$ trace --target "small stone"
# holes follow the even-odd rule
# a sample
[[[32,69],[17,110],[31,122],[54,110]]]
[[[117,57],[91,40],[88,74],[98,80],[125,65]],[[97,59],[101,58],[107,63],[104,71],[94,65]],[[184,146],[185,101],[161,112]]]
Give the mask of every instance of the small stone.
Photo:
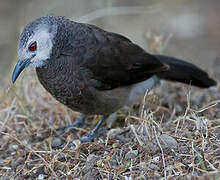
[[[112,146],[114,149],[117,148],[121,147],[120,146],[120,144],[118,143],[113,143]]]
[[[51,144],[52,148],[55,148],[61,146],[63,142],[62,141],[61,139],[56,137],[57,138],[53,138]]]
[[[183,111],[183,109],[181,105],[177,104],[175,104],[176,113],[177,112],[179,113]]]
[[[182,145],[184,146],[181,146],[179,150],[182,154],[186,154],[189,153],[189,149],[186,145]]]
[[[80,179],[85,179],[85,180],[89,179],[92,180],[96,180],[99,173],[99,171],[95,168],[94,167],[95,165],[96,167],[98,160],[100,164],[100,157],[93,154],[90,154],[87,158],[86,164],[85,165],[83,169],[82,170],[82,176],[84,176]]]
[[[19,146],[15,144],[11,144],[10,146],[9,144],[9,151],[16,151],[17,150]]]
[[[2,170],[11,170],[11,167],[3,166],[5,167],[1,167]]]
[[[133,151],[129,151],[125,156],[126,161],[127,160],[136,158],[138,155],[138,150],[131,150]]]
[[[89,154],[89,156],[87,158],[87,162],[92,162],[93,160],[93,162],[97,159],[99,159],[99,157],[94,154]]]
[[[66,160],[66,156],[65,153],[63,153],[61,152],[58,157],[58,160],[62,162]]]
[[[161,177],[161,176],[158,172],[154,172],[154,178],[156,179],[160,179]]]
[[[115,154],[114,153],[111,157],[110,162],[109,160],[109,164],[111,168],[115,168],[118,167],[118,161],[119,163],[118,159],[119,159],[117,155]]]
[[[15,150],[14,152],[11,153],[12,156],[16,154]]]
[[[147,163],[145,162],[140,162],[138,166],[143,169],[146,169],[147,167]]]
[[[105,160],[107,162],[109,162],[111,160],[111,156],[107,156]]]
[[[158,163],[160,160],[160,156],[157,156],[153,158],[152,161],[153,162]]]
[[[116,128],[114,129],[109,130],[108,134],[107,132],[107,136],[110,138],[108,139],[114,139],[123,132],[123,129],[119,128]]]
[[[93,168],[94,169],[90,169],[88,172],[87,171],[85,175],[83,175],[81,179],[84,180],[97,180],[97,176],[98,177],[100,173],[97,169]]]
[[[37,179],[40,180],[44,179],[45,177],[46,179],[46,175],[42,174],[39,174]]]
[[[161,168],[157,166],[159,165],[154,164],[150,164],[149,167],[150,169],[155,170],[159,170]]]
[[[40,133],[38,133],[35,138],[36,138],[37,141],[42,141],[44,139],[42,134]]]
[[[4,135],[2,138],[3,141],[8,142],[10,138],[9,137],[8,135]]]
[[[100,159],[100,157],[93,154],[90,154],[87,158],[86,163],[83,169],[82,168],[82,173],[85,174],[86,174],[93,169],[94,169],[94,166],[98,164],[97,163]]]
[[[96,163],[97,166],[99,167],[103,167],[103,161],[102,160],[98,160]]]
[[[178,146],[178,144],[176,140],[172,137],[165,134],[163,134],[159,137],[160,141],[162,141],[161,145],[163,149],[173,150],[177,150]]]

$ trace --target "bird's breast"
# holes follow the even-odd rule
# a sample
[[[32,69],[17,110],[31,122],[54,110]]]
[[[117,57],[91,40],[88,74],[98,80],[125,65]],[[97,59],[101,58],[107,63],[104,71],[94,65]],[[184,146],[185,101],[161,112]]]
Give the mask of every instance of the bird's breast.
[[[76,77],[78,76],[76,71],[67,64],[63,63],[64,64],[59,64],[40,68],[36,68],[37,75],[40,82],[47,91],[59,101],[68,106],[72,101],[72,106],[74,106],[78,107],[80,103],[82,94],[81,89],[83,89],[83,82],[80,77]]]

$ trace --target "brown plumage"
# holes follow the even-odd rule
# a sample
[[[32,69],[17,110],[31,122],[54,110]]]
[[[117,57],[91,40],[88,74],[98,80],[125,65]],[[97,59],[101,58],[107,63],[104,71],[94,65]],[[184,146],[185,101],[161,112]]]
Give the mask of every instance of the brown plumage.
[[[193,85],[205,88],[216,85],[216,82],[210,78],[207,73],[194,65],[175,58],[159,55],[152,55],[148,53],[140,47],[122,35],[105,31],[95,26],[91,25],[74,22],[62,17],[47,16],[38,19],[32,22],[24,29],[19,42],[19,58],[21,58],[16,67],[12,77],[13,83],[24,68],[29,65],[36,67],[37,75],[41,83],[47,91],[53,95],[56,99],[73,110],[78,111],[84,114],[97,114],[108,115],[116,111],[123,106],[132,103],[138,99],[135,94],[143,95],[146,90],[153,88],[159,79],[163,79],[175,81]],[[37,45],[40,47],[33,52],[25,51],[31,45]]]

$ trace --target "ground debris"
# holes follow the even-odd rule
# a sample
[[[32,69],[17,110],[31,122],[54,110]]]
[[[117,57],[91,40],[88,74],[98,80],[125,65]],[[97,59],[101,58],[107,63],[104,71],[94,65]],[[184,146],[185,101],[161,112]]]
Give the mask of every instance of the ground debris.
[[[16,93],[23,98],[15,98],[14,90],[8,93],[4,102],[0,103],[0,118],[3,125],[0,137],[0,174],[3,179],[106,179],[159,179],[165,177],[165,173],[167,179],[176,179],[179,177],[186,179],[219,179],[220,159],[220,129],[219,125],[220,114],[219,110],[220,104],[220,92],[219,87],[202,90],[192,87],[189,89],[181,84],[164,83],[153,91],[141,105],[136,105],[128,111],[120,111],[112,116],[111,125],[106,135],[98,138],[93,142],[84,144],[80,144],[75,148],[68,147],[67,145],[71,140],[75,140],[89,132],[94,126],[89,126],[82,129],[76,130],[71,134],[65,134],[58,136],[54,136],[53,133],[58,127],[70,124],[78,115],[57,102],[49,95],[42,88],[33,77],[27,76],[28,80],[33,86],[29,86],[25,83],[17,84]],[[1,92],[3,97],[5,93]],[[25,92],[21,91],[25,88]]]

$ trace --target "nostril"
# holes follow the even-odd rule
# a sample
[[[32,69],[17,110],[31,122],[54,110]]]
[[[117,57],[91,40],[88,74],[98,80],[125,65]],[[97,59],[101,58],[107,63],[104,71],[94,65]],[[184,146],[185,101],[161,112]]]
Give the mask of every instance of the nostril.
[[[21,66],[22,65],[22,61],[19,60],[18,62],[18,66]]]

